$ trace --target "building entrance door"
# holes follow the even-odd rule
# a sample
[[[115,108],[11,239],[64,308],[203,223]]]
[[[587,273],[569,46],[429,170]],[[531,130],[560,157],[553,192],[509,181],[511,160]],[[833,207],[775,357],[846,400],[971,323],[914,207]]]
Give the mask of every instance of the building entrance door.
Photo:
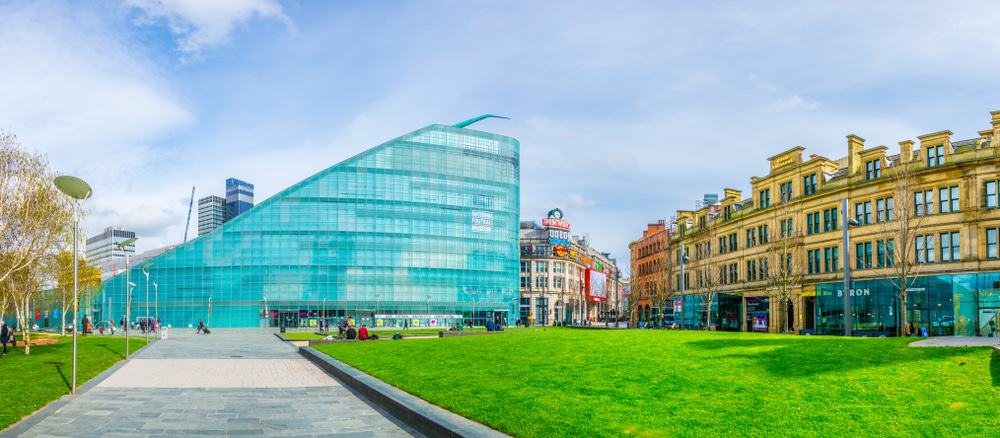
[[[815,297],[805,297],[802,299],[803,325],[802,330],[812,332],[815,328]]]
[[[981,336],[985,336],[1000,337],[1000,307],[984,307],[979,309],[979,327],[978,334]]]
[[[279,327],[284,327],[289,328],[298,327],[299,323],[299,312],[283,311],[278,313],[278,322]]]

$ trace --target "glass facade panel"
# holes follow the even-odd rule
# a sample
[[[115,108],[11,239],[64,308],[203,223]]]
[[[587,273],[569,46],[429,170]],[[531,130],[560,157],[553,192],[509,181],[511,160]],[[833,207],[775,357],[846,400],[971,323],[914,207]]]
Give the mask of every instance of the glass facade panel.
[[[949,336],[953,335],[976,336],[1000,335],[1000,273],[980,273],[976,274],[940,275],[916,277],[909,288],[906,312],[910,331],[917,336]],[[863,336],[896,335],[900,321],[897,288],[889,279],[855,280],[851,293],[852,329],[855,335]],[[843,334],[843,283],[816,284],[816,312],[817,334]]]
[[[192,325],[201,320],[218,327],[249,327],[277,325],[278,321],[293,320],[302,325],[312,325],[316,319],[350,315],[374,325],[431,324],[442,326],[464,319],[492,318],[511,324],[520,313],[518,284],[519,142],[513,138],[451,126],[431,125],[366,151],[303,180],[241,214],[214,231],[147,261],[150,281],[159,284],[156,296],[152,287],[146,300],[146,279],[137,265],[130,270],[131,281],[137,285],[132,294],[132,320],[146,316],[146,311],[175,327]],[[125,275],[120,274],[102,283],[97,301],[101,317],[117,321],[125,314]]]

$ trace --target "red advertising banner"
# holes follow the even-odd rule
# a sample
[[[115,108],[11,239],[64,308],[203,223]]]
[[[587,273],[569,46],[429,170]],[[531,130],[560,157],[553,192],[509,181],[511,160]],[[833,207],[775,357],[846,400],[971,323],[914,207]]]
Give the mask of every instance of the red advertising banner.
[[[584,276],[585,280],[586,293],[589,301],[594,302],[604,302],[607,298],[607,279],[605,274],[596,270],[588,268]]]

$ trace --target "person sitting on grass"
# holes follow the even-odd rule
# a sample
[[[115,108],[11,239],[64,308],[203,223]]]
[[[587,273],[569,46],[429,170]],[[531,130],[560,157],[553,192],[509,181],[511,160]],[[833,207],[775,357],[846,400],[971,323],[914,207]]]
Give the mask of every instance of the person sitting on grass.
[[[366,325],[364,324],[363,323],[358,333],[358,339],[362,341],[368,339],[369,335],[369,333]]]
[[[353,340],[357,338],[357,333],[356,329],[352,326],[349,326],[347,330],[346,331],[346,339],[349,340]]]
[[[348,321],[345,317],[344,319],[342,319],[338,327],[338,337],[343,336],[347,330],[349,326]]]

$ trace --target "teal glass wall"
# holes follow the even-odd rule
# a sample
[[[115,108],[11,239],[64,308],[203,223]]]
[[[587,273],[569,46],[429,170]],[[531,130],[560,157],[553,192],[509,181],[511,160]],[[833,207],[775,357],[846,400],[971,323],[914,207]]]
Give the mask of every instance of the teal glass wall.
[[[150,282],[158,283],[158,293],[149,285],[149,316],[159,315],[163,325],[185,327],[203,320],[216,327],[247,327],[314,324],[316,319],[352,316],[371,325],[447,325],[470,318],[481,324],[488,318],[512,324],[518,313],[519,142],[511,137],[442,125],[431,125],[366,151],[295,184],[211,232],[148,261]],[[125,276],[121,274],[103,283],[94,309],[97,318],[119,321],[125,310]],[[135,285],[131,313],[134,321],[147,314],[146,280],[139,267],[131,268],[131,280]]]
[[[717,331],[740,331],[741,327],[742,303],[742,296],[722,293],[716,293],[711,304],[712,314],[712,324]],[[705,330],[706,320],[708,316],[706,309],[706,296],[702,294],[684,295],[683,302],[683,316],[671,309],[671,323],[675,319],[685,328],[701,330]]]
[[[972,274],[938,275],[916,277],[908,291],[907,318],[912,333],[933,336],[963,335],[968,336],[988,336],[1000,329],[1000,273],[976,273]],[[896,286],[888,279],[856,280],[853,285],[855,291],[851,298],[852,331],[859,335],[882,335],[891,336],[896,335],[900,321]],[[816,285],[816,312],[817,334],[843,334],[843,306],[842,283],[827,283]]]

